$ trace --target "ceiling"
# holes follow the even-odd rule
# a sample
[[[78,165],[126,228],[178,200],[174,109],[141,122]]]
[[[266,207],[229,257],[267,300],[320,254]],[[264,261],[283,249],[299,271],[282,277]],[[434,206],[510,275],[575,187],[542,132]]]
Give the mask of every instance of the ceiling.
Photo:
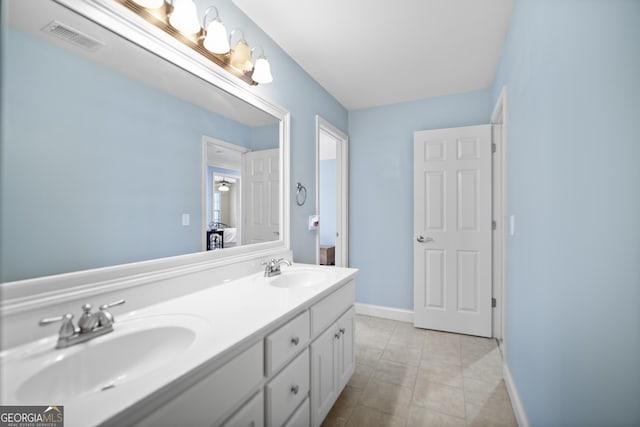
[[[269,0],[232,0],[304,69],[345,107],[350,110],[488,88],[492,83],[515,0],[398,0],[391,2],[376,0]],[[272,64],[274,79],[277,79],[277,64]]]

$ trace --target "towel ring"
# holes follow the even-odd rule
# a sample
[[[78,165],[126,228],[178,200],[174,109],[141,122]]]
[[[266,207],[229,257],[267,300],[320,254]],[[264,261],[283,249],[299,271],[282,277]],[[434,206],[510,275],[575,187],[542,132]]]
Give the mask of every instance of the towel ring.
[[[307,197],[307,190],[299,181],[297,184],[296,200],[296,204],[299,206],[303,206],[305,204]]]

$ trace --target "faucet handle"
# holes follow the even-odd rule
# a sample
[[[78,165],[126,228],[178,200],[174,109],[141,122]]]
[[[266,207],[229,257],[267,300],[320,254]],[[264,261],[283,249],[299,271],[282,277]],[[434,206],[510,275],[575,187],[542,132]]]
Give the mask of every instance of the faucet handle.
[[[125,303],[126,301],[123,299],[110,303],[101,305],[99,308],[101,309],[99,310],[105,310],[115,306],[121,305]]]
[[[40,319],[39,324],[41,326],[45,326],[51,324],[51,323],[62,322],[59,332],[59,337],[66,338],[72,336],[79,331],[76,328],[73,324],[73,314],[69,313],[61,316]]]
[[[115,322],[113,315],[108,311],[109,308],[120,305],[124,304],[126,301],[123,299],[110,303],[104,304],[99,307],[100,311],[98,314],[98,326],[106,326],[111,324]]]

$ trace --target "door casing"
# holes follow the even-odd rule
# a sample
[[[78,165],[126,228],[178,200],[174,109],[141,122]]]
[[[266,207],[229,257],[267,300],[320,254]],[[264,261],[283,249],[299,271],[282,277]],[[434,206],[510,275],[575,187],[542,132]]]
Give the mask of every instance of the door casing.
[[[348,238],[349,234],[348,225],[348,200],[349,195],[348,190],[349,163],[348,154],[348,136],[319,115],[316,116],[316,214],[319,214],[320,208],[320,133],[324,132],[333,137],[336,141],[337,156],[339,160],[337,167],[337,193],[336,208],[337,212],[336,227],[338,234],[336,238],[336,266],[348,267]],[[316,259],[315,263],[319,265],[320,259],[319,249],[320,247],[320,235],[316,232]],[[322,218],[320,218],[320,224],[322,224]]]

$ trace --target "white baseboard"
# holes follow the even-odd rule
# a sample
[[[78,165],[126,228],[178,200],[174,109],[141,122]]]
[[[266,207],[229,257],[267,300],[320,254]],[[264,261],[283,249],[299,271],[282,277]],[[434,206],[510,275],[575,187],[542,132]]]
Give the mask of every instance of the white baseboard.
[[[512,377],[508,366],[506,362],[503,365],[503,375],[505,383],[512,405],[519,427],[530,427],[529,421],[515,384]]]
[[[413,323],[413,311],[388,307],[367,304],[355,303],[355,309],[357,314],[361,314],[409,323]]]

